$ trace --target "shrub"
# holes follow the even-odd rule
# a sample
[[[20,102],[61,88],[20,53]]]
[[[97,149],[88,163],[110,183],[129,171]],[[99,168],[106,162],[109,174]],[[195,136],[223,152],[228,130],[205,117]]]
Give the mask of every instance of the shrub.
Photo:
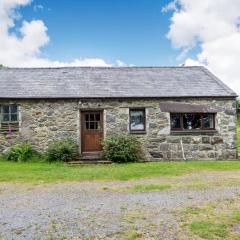
[[[60,140],[56,141],[49,145],[48,149],[47,150],[47,159],[49,162],[60,161],[67,162],[73,159],[77,154],[77,146],[75,142],[71,139],[67,139],[65,140]]]
[[[240,99],[238,99],[237,102],[237,111],[240,115]]]
[[[121,163],[132,162],[136,162],[142,159],[142,156],[141,145],[136,138],[127,134],[119,134],[121,135],[116,135],[110,136],[105,138],[102,143],[103,147],[103,156],[107,159],[113,162]]]
[[[29,161],[38,155],[38,154],[29,143],[18,143],[13,145],[12,145],[8,151],[4,154],[4,158],[9,161],[24,162]]]

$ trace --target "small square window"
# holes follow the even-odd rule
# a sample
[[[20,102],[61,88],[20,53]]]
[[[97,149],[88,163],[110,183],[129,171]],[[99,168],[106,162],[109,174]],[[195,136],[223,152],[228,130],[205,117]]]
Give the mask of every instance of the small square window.
[[[101,120],[100,113],[86,113],[85,116],[85,129],[88,130],[101,130]]]
[[[0,132],[3,133],[7,133],[11,130],[12,131],[19,131],[19,118],[18,107],[16,104],[13,104],[9,105],[4,105],[0,106]]]
[[[145,109],[131,109],[130,112],[130,131],[145,131]]]
[[[18,109],[17,105],[3,105],[2,108],[2,116],[1,121],[4,122],[17,122],[18,120]]]

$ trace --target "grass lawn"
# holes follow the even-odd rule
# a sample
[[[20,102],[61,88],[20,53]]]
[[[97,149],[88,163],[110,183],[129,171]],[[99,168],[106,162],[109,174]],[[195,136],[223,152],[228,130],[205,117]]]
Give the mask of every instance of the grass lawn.
[[[195,237],[197,236],[203,239],[211,240],[214,239],[239,239],[240,235],[238,227],[240,220],[239,203],[240,197],[238,196],[232,199],[226,199],[200,206],[191,207],[184,210],[181,209],[176,211],[176,216],[179,217],[178,221],[182,223],[182,229],[190,238],[188,239],[199,239]]]
[[[240,113],[238,116],[238,123],[237,130],[238,144],[238,150],[240,153]]]
[[[131,164],[94,165],[78,166],[69,166],[62,163],[57,163],[51,164],[43,162],[41,163],[18,163],[2,161],[0,159],[0,182],[30,182],[34,183],[45,182],[71,181],[98,180],[126,180],[164,176],[176,176],[203,170],[220,170],[224,171],[233,170],[240,170],[240,162],[218,161],[208,161],[172,162],[146,163],[148,164],[137,163]],[[238,149],[240,153],[240,116],[238,119]],[[159,188],[159,186],[153,186],[153,188]],[[140,186],[140,190],[142,190]]]
[[[68,181],[101,180],[125,180],[165,176],[178,176],[196,171],[209,170],[217,170],[221,171],[236,170],[240,170],[240,162],[222,161],[208,161],[172,162],[146,163],[148,164],[139,163],[127,164],[97,165],[71,166],[60,163],[48,164],[50,163],[19,163],[0,161],[0,182],[19,182],[34,183],[49,182]]]

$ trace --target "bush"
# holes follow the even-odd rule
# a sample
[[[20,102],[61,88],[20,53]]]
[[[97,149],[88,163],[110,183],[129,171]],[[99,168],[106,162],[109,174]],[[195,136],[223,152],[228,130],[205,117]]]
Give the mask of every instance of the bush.
[[[75,157],[77,156],[77,146],[75,142],[74,141],[70,139],[65,139],[67,140],[61,140],[53,142],[48,148],[47,151],[47,160],[50,162],[60,161],[67,162],[71,160]]]
[[[104,158],[113,162],[121,163],[132,162],[136,162],[142,159],[142,156],[141,145],[135,137],[125,134],[121,134],[119,135],[115,135],[108,137],[105,138],[102,143],[103,147],[103,154]]]
[[[19,143],[12,145],[8,151],[4,154],[4,158],[9,161],[23,162],[30,161],[35,157],[38,155],[38,154],[29,143]]]
[[[240,99],[237,99],[237,111],[240,115]]]

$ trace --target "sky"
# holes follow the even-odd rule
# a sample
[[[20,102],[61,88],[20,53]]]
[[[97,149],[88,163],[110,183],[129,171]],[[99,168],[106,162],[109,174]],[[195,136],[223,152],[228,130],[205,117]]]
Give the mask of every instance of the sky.
[[[0,0],[0,64],[10,67],[46,67],[81,66],[159,66],[202,65],[206,67],[240,95],[240,0],[112,0]]]

